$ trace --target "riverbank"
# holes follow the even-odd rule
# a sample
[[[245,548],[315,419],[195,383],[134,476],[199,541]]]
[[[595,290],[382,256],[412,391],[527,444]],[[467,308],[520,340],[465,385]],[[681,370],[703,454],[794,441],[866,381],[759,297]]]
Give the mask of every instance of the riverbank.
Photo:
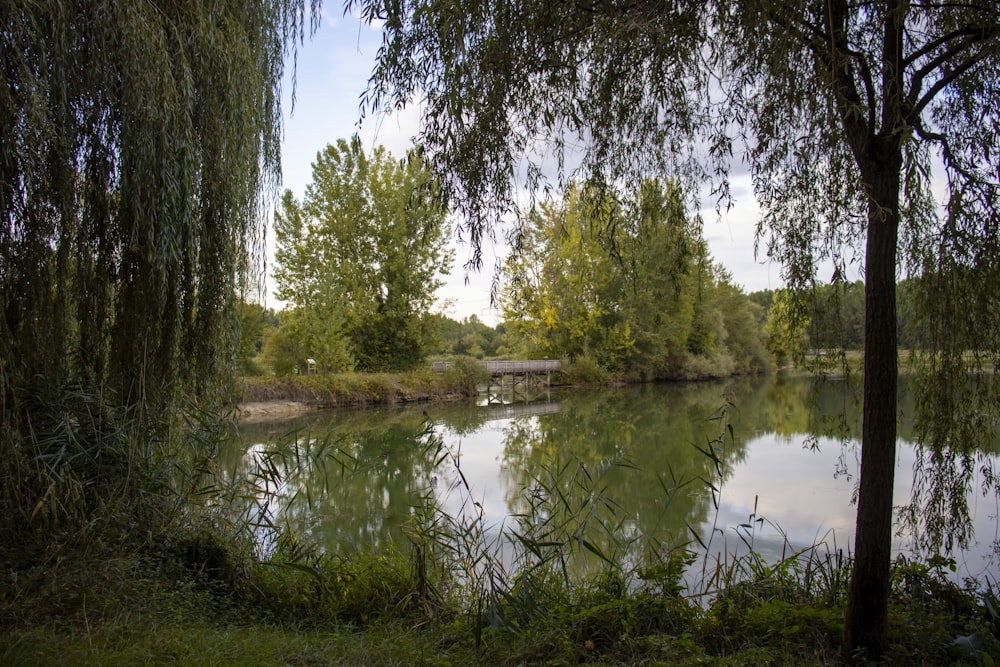
[[[426,369],[403,373],[349,373],[293,376],[247,377],[242,380],[241,399],[237,407],[239,420],[248,422],[292,417],[317,410],[335,407],[441,401],[464,400],[478,395],[477,385],[485,380],[482,370],[471,364],[458,364],[441,373]]]
[[[388,373],[345,373],[285,376],[250,376],[243,378],[237,410],[238,420],[246,422],[290,418],[325,408],[422,402],[463,400],[478,397],[480,388],[489,382],[491,376],[476,359],[460,357],[453,360],[443,372],[437,372],[426,366],[410,372]],[[567,363],[560,372],[553,374],[553,386],[595,387],[641,384],[645,381],[637,377],[625,377],[609,373],[587,363]],[[673,381],[687,382],[718,378],[679,378]]]
[[[92,581],[67,581],[59,588],[64,606],[50,614],[36,613],[0,624],[0,663],[12,667],[155,665],[259,667],[290,665],[667,665],[839,665],[848,561],[803,568],[792,562],[759,568],[744,582],[733,581],[705,607],[681,595],[673,559],[645,575],[643,586],[633,589],[614,567],[579,587],[567,587],[553,568],[525,572],[517,587],[495,592],[482,580],[457,589],[396,551],[385,550],[348,559],[338,557],[252,567],[237,578],[209,569],[179,571],[169,562],[136,570],[122,561],[107,562]],[[999,659],[995,594],[961,589],[941,575],[938,567],[897,561],[890,602],[889,663],[901,665],[992,665]],[[720,563],[720,582],[736,571],[751,575],[745,562]],[[111,577],[127,570],[131,578]]]

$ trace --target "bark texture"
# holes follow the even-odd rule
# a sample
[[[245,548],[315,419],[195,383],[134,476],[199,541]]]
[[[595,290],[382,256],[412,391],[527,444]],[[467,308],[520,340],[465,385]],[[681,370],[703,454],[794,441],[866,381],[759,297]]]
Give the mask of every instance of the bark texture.
[[[899,169],[900,155],[897,149],[894,154],[871,161],[869,222],[866,246],[866,295],[864,389],[861,466],[855,540],[855,557],[845,620],[845,658],[849,661],[877,659],[885,655],[888,630],[888,606],[890,579],[893,489],[896,446],[897,347],[896,292],[895,274],[899,220]]]

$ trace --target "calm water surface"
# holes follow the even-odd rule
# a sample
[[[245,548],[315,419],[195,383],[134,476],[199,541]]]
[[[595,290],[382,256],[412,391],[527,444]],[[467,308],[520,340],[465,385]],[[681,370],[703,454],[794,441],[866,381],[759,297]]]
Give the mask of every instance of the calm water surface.
[[[628,559],[657,544],[661,552],[679,544],[707,545],[710,553],[726,555],[746,548],[747,541],[766,558],[776,559],[789,550],[820,543],[831,552],[852,550],[861,417],[851,388],[843,381],[815,382],[807,378],[771,376],[722,382],[554,391],[531,402],[499,407],[468,403],[321,412],[301,419],[243,425],[224,462],[234,474],[246,474],[266,451],[282,451],[285,464],[300,463],[271,509],[273,518],[334,551],[403,540],[402,531],[418,507],[428,503],[453,516],[482,514],[488,533],[518,527],[518,515],[531,515],[533,523],[560,527],[559,536],[579,535],[600,551]],[[993,544],[997,537],[998,498],[975,491],[968,500],[975,520],[975,544],[957,555],[960,576],[993,577]],[[903,391],[895,493],[896,505],[908,503],[916,456],[907,414],[912,410]],[[294,455],[294,444],[325,452],[315,465],[300,467],[308,457]],[[897,550],[912,551],[912,534],[896,536]]]

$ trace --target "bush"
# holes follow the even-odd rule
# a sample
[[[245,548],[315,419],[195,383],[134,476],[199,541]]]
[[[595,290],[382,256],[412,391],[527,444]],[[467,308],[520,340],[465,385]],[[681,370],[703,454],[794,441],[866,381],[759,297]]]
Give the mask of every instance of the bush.
[[[459,387],[470,393],[475,393],[479,386],[490,382],[490,374],[478,360],[467,356],[459,356],[450,361],[445,374],[445,380],[447,384]]]
[[[680,373],[680,379],[691,380],[713,379],[732,376],[736,370],[736,365],[733,359],[727,354],[716,354],[712,355],[688,355],[684,361]]]
[[[425,598],[410,563],[410,559],[392,546],[361,550],[348,554],[323,554],[310,549],[286,534],[279,541],[275,554],[258,567],[254,579],[252,607],[272,619],[289,622],[324,623],[331,621],[361,625],[384,619],[404,617],[425,612]]]
[[[597,385],[606,382],[608,378],[607,372],[602,369],[594,357],[587,355],[582,355],[568,363],[564,362],[562,366],[562,379],[569,384],[576,385]]]

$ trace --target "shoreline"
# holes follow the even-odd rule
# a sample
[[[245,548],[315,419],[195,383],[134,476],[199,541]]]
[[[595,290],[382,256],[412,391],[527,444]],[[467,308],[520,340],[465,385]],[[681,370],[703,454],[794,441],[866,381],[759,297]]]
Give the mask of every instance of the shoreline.
[[[442,374],[400,373],[345,373],[325,376],[292,376],[277,378],[243,377],[243,400],[235,405],[235,421],[245,423],[290,419],[308,414],[335,408],[415,403],[454,402],[474,398],[480,394],[477,384],[482,381],[483,377],[447,377]],[[635,384],[624,378],[609,376],[598,382],[560,383],[552,386],[607,386],[611,387]],[[684,382],[697,382],[703,380],[678,380]]]
[[[408,396],[395,395],[387,398],[370,395],[365,397],[355,396],[348,400],[306,401],[283,398],[279,398],[242,402],[236,405],[235,420],[239,423],[252,423],[290,419],[305,415],[338,408],[424,403],[456,402],[464,400],[470,400],[477,395],[466,392],[451,392],[453,393],[424,394],[417,396]]]
[[[243,403],[237,404],[235,419],[241,423],[250,423],[282,419],[289,419],[320,410],[318,406],[306,402],[278,399]]]

